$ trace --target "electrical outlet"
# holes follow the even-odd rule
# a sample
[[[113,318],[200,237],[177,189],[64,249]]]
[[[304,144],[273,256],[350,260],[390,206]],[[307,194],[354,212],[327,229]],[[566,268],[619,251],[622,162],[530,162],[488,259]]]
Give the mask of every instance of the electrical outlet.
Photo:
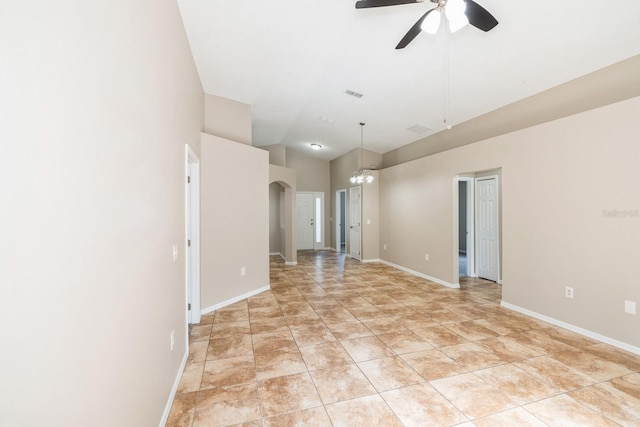
[[[425,254],[425,261],[429,261],[430,259],[429,254]]]
[[[175,343],[174,330],[172,330],[170,334],[170,350],[173,351],[174,349]]]
[[[636,315],[636,302],[634,301],[625,300],[625,313],[633,315]]]
[[[241,276],[245,276],[246,274],[246,268],[244,267],[243,266],[240,270],[240,274]]]
[[[178,257],[178,248],[177,244],[174,244],[172,247],[172,254],[173,262],[176,262]]]
[[[573,299],[574,297],[574,289],[571,287],[567,287],[569,286],[565,287],[565,297],[568,298]]]
[[[387,246],[385,243],[383,246],[383,250],[387,250]]]

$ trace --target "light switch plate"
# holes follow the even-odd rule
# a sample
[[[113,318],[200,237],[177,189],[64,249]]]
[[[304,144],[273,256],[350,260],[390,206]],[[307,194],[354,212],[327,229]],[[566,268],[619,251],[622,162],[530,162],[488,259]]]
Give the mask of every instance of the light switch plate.
[[[625,313],[629,314],[636,315],[636,302],[627,300],[625,300]]]
[[[572,287],[568,287],[568,285],[565,289],[565,297],[568,298],[573,299],[574,297],[574,290]]]

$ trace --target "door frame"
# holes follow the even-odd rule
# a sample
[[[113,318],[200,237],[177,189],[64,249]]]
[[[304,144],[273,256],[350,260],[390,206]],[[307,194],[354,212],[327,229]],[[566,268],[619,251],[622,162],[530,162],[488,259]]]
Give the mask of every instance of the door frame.
[[[492,174],[494,175],[479,176],[474,178],[474,197],[478,187],[476,182],[483,180],[495,179],[496,191],[496,222],[497,220],[496,229],[496,283],[500,284],[502,283],[501,272],[501,212],[500,185],[499,174]],[[475,257],[476,265],[478,265],[478,259],[479,253],[477,233],[478,228],[479,215],[476,215],[474,227],[476,232],[475,244],[475,251],[476,255]],[[477,269],[476,270],[476,277],[479,277]],[[478,210],[474,203],[474,210]]]
[[[467,277],[476,277],[475,264],[475,181],[476,177],[470,176],[458,176],[457,182],[466,182],[466,196],[467,210],[466,221],[467,229],[466,244],[467,250],[466,254],[467,260]],[[457,258],[455,265],[459,265],[459,260]],[[457,257],[459,257],[459,243],[458,246],[458,252]],[[459,204],[458,206],[458,219],[459,217]],[[458,234],[459,232],[459,225],[458,227]]]
[[[198,157],[188,144],[185,144],[185,237],[185,258],[186,316],[187,329],[189,323],[199,323],[201,318],[200,299],[200,161]]]
[[[341,247],[343,242],[341,236],[342,227],[344,227],[345,233],[345,237],[344,241],[345,247],[345,254],[346,252],[346,240],[347,242],[346,224],[340,224],[343,212],[345,217],[345,223],[347,218],[346,213],[346,203],[347,199],[346,194],[347,193],[346,189],[336,190],[336,219],[335,223],[336,229],[336,250],[339,254],[341,251]],[[344,194],[344,204],[341,203],[341,194]]]

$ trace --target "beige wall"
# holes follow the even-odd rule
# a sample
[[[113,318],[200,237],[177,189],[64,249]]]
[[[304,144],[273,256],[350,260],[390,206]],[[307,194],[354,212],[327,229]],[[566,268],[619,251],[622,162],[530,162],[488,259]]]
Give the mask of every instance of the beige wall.
[[[380,256],[379,253],[379,171],[371,171],[375,178],[373,182],[362,184],[362,257],[363,260],[378,260]],[[334,240],[336,235],[334,231]]]
[[[383,157],[382,166],[387,167],[519,130],[597,108],[631,98],[640,96],[640,85],[637,78],[640,73],[640,54],[630,58],[500,108],[455,126],[450,130],[442,131],[385,153]]]
[[[199,152],[199,138],[203,123],[203,93],[175,1],[125,0],[94,2],[71,0],[63,2],[38,1],[18,2],[3,8],[0,50],[3,64],[0,79],[0,136],[0,199],[3,205],[0,232],[0,426],[156,426],[160,422],[186,350],[184,179],[186,142]],[[170,350],[170,331],[175,330],[175,350]],[[172,259],[172,247],[176,243],[179,253],[176,263]]]
[[[223,138],[249,145],[252,145],[252,114],[250,105],[218,96],[208,94],[204,94],[204,131],[209,134],[215,135]]]
[[[380,245],[387,244],[387,251],[381,250],[381,258],[450,283],[456,280],[455,252],[457,248],[456,174],[502,168],[503,301],[635,346],[640,346],[640,317],[624,314],[624,300],[640,301],[640,288],[630,276],[629,267],[637,263],[637,243],[640,239],[640,217],[604,217],[603,210],[612,210],[637,212],[640,207],[640,178],[636,172],[640,149],[637,138],[640,133],[640,97],[628,100],[385,169],[380,172]],[[564,298],[564,286],[575,287],[575,299]],[[430,253],[430,262],[424,261],[424,253]]]
[[[287,147],[283,144],[276,144],[268,146],[264,146],[258,147],[269,152],[269,163],[274,165],[283,167],[287,167],[286,157]]]
[[[201,144],[201,307],[205,310],[242,295],[254,292],[269,285],[269,267],[268,263],[269,243],[269,176],[268,153],[263,150],[203,133]],[[240,270],[246,268],[246,275],[241,277]]]
[[[331,247],[336,248],[336,227],[338,223],[336,217],[336,191],[346,189],[346,197],[347,223],[349,219],[349,188],[355,186],[348,181],[353,172],[359,169],[360,164],[376,168],[381,164],[382,155],[367,150],[363,150],[362,163],[360,159],[360,149],[355,149],[330,162],[330,212],[332,217],[330,235]],[[363,185],[362,196],[362,259],[379,259],[379,242],[378,238],[379,228],[378,205],[378,173],[374,171],[375,178],[374,183]],[[347,226],[346,237],[346,252],[350,253],[349,234]],[[367,224],[367,219],[371,219],[371,224]]]

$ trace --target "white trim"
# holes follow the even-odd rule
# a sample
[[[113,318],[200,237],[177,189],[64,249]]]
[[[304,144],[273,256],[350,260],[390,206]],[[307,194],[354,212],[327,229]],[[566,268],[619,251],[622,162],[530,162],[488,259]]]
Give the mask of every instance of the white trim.
[[[200,162],[197,155],[188,144],[185,144],[185,239],[185,262],[186,304],[191,303],[191,310],[187,310],[187,323],[186,327],[187,347],[188,345],[188,323],[200,323],[200,209]],[[187,245],[189,240],[191,241],[191,246]]]
[[[362,259],[361,262],[364,263],[370,263],[381,262],[381,260],[379,259]]]
[[[459,284],[455,284],[444,281],[431,276],[426,275],[417,271],[395,264],[385,260],[380,259],[379,262],[386,264],[393,267],[411,274],[450,288],[458,289],[460,286]]]
[[[184,354],[178,371],[168,399],[164,409],[162,417],[159,424],[159,427],[165,426],[168,419],[173,402],[175,398],[182,375],[188,359],[189,351],[188,345]]]
[[[286,259],[282,253],[278,252],[272,252],[268,254],[270,255],[268,256],[278,256],[282,258],[282,259]]]
[[[271,289],[269,285],[257,289],[235,297],[209,307],[205,308],[201,310],[202,314],[207,314],[214,311],[225,307],[234,303],[250,297],[269,290]]]
[[[549,323],[579,334],[602,342],[633,353],[639,355],[640,355],[640,348],[588,330],[579,327],[538,313],[503,301],[501,301],[501,306],[512,310]]]
[[[285,266],[295,266],[297,265],[297,261],[285,261]]]

